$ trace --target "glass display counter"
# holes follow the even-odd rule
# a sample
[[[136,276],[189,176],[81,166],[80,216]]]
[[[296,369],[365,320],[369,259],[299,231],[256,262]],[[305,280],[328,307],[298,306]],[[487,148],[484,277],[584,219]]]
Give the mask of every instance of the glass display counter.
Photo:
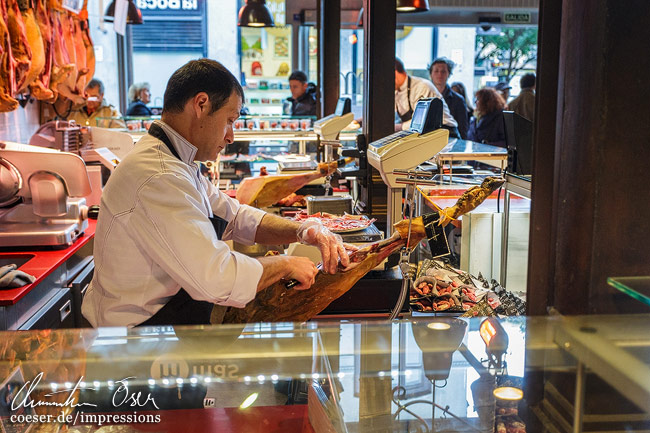
[[[233,325],[216,327],[146,327],[0,333],[1,420],[4,431],[62,431],[65,424],[70,432],[141,431],[296,432],[571,431],[591,431],[596,424],[610,431],[646,431],[650,425],[650,315],[545,317],[498,320],[442,318],[388,322],[322,322]]]

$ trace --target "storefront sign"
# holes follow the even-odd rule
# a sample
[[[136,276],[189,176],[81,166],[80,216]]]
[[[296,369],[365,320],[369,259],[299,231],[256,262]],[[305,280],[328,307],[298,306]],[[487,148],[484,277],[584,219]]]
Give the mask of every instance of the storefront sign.
[[[138,7],[144,12],[149,11],[163,11],[167,10],[176,11],[198,11],[200,8],[200,3],[203,1],[197,0],[137,0],[136,3]]]
[[[527,24],[531,23],[531,13],[527,12],[515,12],[511,13],[504,13],[504,23],[509,24]]]

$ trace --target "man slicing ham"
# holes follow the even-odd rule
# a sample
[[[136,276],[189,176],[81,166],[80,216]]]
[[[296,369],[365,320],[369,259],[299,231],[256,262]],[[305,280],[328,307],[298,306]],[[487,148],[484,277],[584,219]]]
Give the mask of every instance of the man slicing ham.
[[[335,273],[339,260],[344,267],[349,264],[348,256],[339,237],[312,220],[299,224],[239,203],[225,195],[200,175],[197,161],[215,160],[218,153],[233,140],[233,123],[238,118],[243,99],[243,90],[233,75],[219,63],[208,59],[200,59],[186,64],[176,71],[169,80],[165,93],[162,119],[153,123],[148,133],[124,159],[111,176],[103,192],[94,245],[95,273],[82,305],[82,313],[92,326],[122,326],[208,324],[214,304],[242,309],[262,289],[282,279],[298,280],[297,289],[309,289],[318,271],[309,258],[282,256],[253,258],[231,251],[223,240],[232,239],[245,244],[280,244],[298,241],[319,247],[322,255],[324,272]]]

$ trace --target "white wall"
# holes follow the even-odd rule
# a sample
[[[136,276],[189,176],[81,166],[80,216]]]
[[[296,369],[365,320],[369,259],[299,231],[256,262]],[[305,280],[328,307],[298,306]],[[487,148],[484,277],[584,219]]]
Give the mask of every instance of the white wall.
[[[400,58],[407,70],[420,69],[426,69],[431,61],[432,49],[432,41],[433,29],[430,27],[413,27],[411,31],[402,39],[396,41],[396,56]]]
[[[238,52],[238,34],[237,23],[238,17],[237,0],[206,0],[207,15],[208,23],[208,57],[218,61],[223,64],[239,79],[240,77],[240,66]]]
[[[113,23],[104,23],[102,29],[100,21],[100,16],[102,16],[110,1],[106,0],[88,1],[88,7],[90,30],[91,36],[95,50],[96,62],[96,69],[94,77],[100,80],[104,83],[105,89],[104,98],[111,104],[119,109],[119,89],[117,71],[117,50],[116,35],[113,29]]]
[[[456,81],[462,82],[471,96],[474,92],[474,61],[476,30],[475,27],[439,27],[437,52],[439,57],[446,57],[451,59],[457,64],[449,79],[449,83]]]

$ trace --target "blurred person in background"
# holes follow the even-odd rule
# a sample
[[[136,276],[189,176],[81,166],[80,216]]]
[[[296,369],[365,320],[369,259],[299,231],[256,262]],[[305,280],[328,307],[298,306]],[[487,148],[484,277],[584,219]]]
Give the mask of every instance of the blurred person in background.
[[[429,67],[429,73],[432,81],[436,88],[442,95],[449,109],[450,113],[456,121],[458,125],[458,130],[461,138],[466,140],[469,120],[467,116],[467,107],[463,97],[451,89],[448,84],[448,80],[455,66],[454,62],[444,57],[440,57],[435,59]]]
[[[315,85],[308,83],[307,75],[301,71],[294,71],[289,77],[290,90],[292,95],[285,100],[290,104],[286,104],[285,113],[294,116],[301,116],[316,115],[317,108],[316,93]]]
[[[104,84],[98,79],[92,79],[87,85],[85,90],[86,100],[86,104],[79,108],[74,110],[67,116],[67,120],[73,120],[83,126],[95,126],[111,128],[125,128],[126,126],[119,111],[112,105],[108,104],[104,97]]]
[[[510,96],[510,89],[512,88],[508,83],[504,82],[499,82],[494,86],[495,90],[497,90],[502,97],[506,105]]]
[[[426,98],[437,98],[442,100],[443,106],[443,128],[448,129],[450,138],[460,138],[457,126],[457,122],[451,114],[447,105],[442,95],[436,88],[432,82],[428,80],[408,75],[401,59],[395,58],[395,105],[396,119],[395,130],[405,130],[409,128],[415,107],[419,99]]]
[[[536,77],[534,73],[529,73],[522,76],[520,80],[521,91],[519,95],[508,104],[508,109],[531,121],[534,119],[535,107],[535,83]]]
[[[451,89],[463,97],[467,108],[467,113],[468,123],[472,116],[473,116],[474,108],[471,98],[468,97],[468,93],[465,86],[462,82],[453,82],[451,85]]]
[[[500,94],[493,88],[489,87],[485,87],[476,92],[476,107],[474,111],[474,116],[470,122],[468,134],[469,140],[501,147],[506,147],[505,142],[505,132],[503,116],[503,112],[506,107],[506,103]]]
[[[151,110],[147,105],[151,100],[150,84],[146,82],[132,84],[128,91],[129,106],[126,113],[127,116],[150,116],[153,114]]]

